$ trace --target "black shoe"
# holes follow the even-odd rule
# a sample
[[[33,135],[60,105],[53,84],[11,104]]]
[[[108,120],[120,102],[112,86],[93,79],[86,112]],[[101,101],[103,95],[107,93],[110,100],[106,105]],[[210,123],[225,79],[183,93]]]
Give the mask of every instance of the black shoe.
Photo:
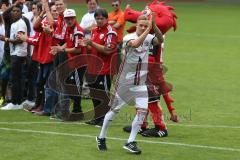
[[[101,121],[100,121],[94,126],[98,127],[102,127],[103,123],[102,119]]]
[[[123,126],[123,131],[129,133],[130,133],[132,128],[130,127],[132,126],[125,126],[124,128]],[[141,134],[145,131],[149,130],[149,128],[140,128],[139,132],[137,133]]]
[[[107,150],[106,143],[106,139],[104,138],[100,138],[96,137],[97,147],[99,151],[106,151]]]
[[[137,142],[131,142],[127,143],[122,147],[132,153],[137,154],[141,154],[141,150],[138,148],[137,147]]]
[[[154,128],[150,129],[146,131],[145,131],[140,135],[147,137],[167,137],[168,135],[168,134],[167,130],[160,130],[157,128]]]
[[[98,121],[97,121],[95,119],[85,122],[86,124],[91,125],[97,125],[98,123]]]

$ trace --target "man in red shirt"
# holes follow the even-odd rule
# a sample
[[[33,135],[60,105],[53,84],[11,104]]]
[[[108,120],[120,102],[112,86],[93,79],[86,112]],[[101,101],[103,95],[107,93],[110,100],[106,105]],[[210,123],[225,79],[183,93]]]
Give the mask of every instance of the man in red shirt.
[[[72,9],[66,9],[64,12],[64,20],[67,26],[66,28],[66,32],[64,34],[64,39],[61,41],[65,43],[65,44],[61,46],[53,46],[51,52],[54,55],[58,53],[63,54],[61,53],[66,53],[69,60],[73,60],[78,55],[83,52],[83,48],[80,44],[80,40],[82,39],[84,35],[83,30],[79,25],[77,21],[76,14],[74,10]],[[80,83],[79,86],[82,87],[83,83],[83,78],[86,68],[87,67],[83,67],[79,68],[75,68],[75,72],[77,69],[77,75],[73,73],[68,78],[66,83],[75,84],[76,78],[78,78]],[[70,98],[74,100],[73,113],[81,113],[82,111],[80,104],[81,106],[81,97],[77,96],[70,96]],[[72,61],[69,61],[69,67],[72,68],[74,64]],[[81,90],[80,93],[78,94],[81,94]],[[70,94],[72,93],[67,93]]]
[[[102,126],[103,120],[105,115],[109,109],[108,105],[109,101],[109,96],[108,92],[110,91],[111,83],[111,75],[110,64],[114,55],[117,54],[117,34],[115,30],[108,23],[108,12],[104,9],[100,8],[95,11],[94,17],[95,17],[97,23],[97,27],[92,30],[92,34],[91,39],[84,39],[82,44],[87,46],[87,50],[89,54],[88,67],[88,82],[90,89],[90,95],[93,99],[92,100],[94,105],[95,115],[94,119],[85,123],[92,125]],[[98,93],[99,90],[103,92],[98,94]]]
[[[67,26],[65,21],[64,20],[64,11],[66,10],[66,6],[63,0],[55,0],[56,9],[57,9],[59,15],[58,18],[57,22],[54,25],[56,26],[56,30],[54,32],[54,38],[59,40],[63,40],[65,36]]]
[[[30,110],[31,112],[36,113],[39,115],[45,115],[49,116],[51,111],[51,108],[43,108],[45,103],[45,91],[44,87],[47,81],[49,75],[52,69],[52,68],[54,57],[50,52],[52,40],[53,40],[52,36],[48,33],[46,33],[44,28],[48,25],[52,25],[54,22],[51,11],[46,0],[42,0],[42,4],[45,11],[46,12],[41,12],[41,13],[37,18],[34,24],[34,31],[39,32],[37,53],[38,54],[34,55],[36,59],[40,64],[40,69],[38,74],[37,83],[37,95],[35,105],[35,107]]]

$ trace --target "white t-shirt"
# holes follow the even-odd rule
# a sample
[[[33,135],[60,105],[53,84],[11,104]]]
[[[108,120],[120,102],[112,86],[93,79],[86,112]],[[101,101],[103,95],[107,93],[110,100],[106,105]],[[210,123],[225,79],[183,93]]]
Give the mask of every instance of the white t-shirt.
[[[26,34],[27,34],[27,27],[25,22],[21,19],[19,19],[19,20],[13,23],[12,22],[10,33],[10,39],[16,39],[16,37],[18,33],[18,32],[22,32]],[[10,55],[15,55],[20,56],[22,57],[27,56],[27,44],[28,43],[24,42],[19,44],[14,44],[10,43]]]
[[[96,24],[96,22],[94,16],[94,11],[93,13],[89,13],[89,12],[85,14],[82,18],[80,25],[83,29],[85,29],[89,27],[94,24]]]
[[[89,12],[85,14],[82,18],[81,22],[80,23],[80,28],[81,26],[84,30],[85,29],[93,25],[94,24],[96,24],[96,21],[94,17],[94,11],[93,13],[89,13]],[[91,33],[86,33],[85,36],[86,38],[90,38],[91,37]]]

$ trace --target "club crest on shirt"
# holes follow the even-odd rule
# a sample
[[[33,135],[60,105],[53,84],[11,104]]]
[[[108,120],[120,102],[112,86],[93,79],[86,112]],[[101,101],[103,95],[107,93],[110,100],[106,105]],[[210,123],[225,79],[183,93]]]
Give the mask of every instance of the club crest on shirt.
[[[100,34],[99,37],[101,39],[105,38],[104,37],[104,34]]]

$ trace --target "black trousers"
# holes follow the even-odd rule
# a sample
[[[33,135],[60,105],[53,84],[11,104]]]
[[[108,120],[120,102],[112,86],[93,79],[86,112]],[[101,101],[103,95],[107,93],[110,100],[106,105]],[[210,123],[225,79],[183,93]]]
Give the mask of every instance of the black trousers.
[[[28,57],[27,64],[28,62],[27,67],[27,71],[26,78],[27,82],[25,83],[26,85],[26,90],[27,100],[33,101],[36,96],[36,82],[38,74],[39,67],[39,63],[36,61],[34,61],[30,58],[32,57]]]
[[[13,55],[13,56],[10,57],[11,63],[11,79],[12,85],[11,89],[12,93],[12,103],[15,104],[21,104],[22,100],[23,92],[22,86],[23,76],[23,71],[22,73],[23,66],[26,61],[26,57],[22,57]]]
[[[94,111],[95,115],[94,117],[95,119],[100,121],[104,119],[105,114],[109,111],[110,107],[109,106],[110,96],[109,91],[110,93],[111,83],[111,76],[109,75],[88,75],[87,78],[88,83],[90,90],[90,96],[92,97],[92,101],[94,106]]]
[[[79,89],[80,93],[79,94],[80,96],[70,96],[70,97],[73,101],[73,112],[82,112],[81,101],[81,97],[82,92],[83,82],[84,75],[86,71],[86,67],[82,67],[80,68],[79,68],[70,75],[66,81],[66,83],[70,84],[77,85],[77,87],[81,87]]]

